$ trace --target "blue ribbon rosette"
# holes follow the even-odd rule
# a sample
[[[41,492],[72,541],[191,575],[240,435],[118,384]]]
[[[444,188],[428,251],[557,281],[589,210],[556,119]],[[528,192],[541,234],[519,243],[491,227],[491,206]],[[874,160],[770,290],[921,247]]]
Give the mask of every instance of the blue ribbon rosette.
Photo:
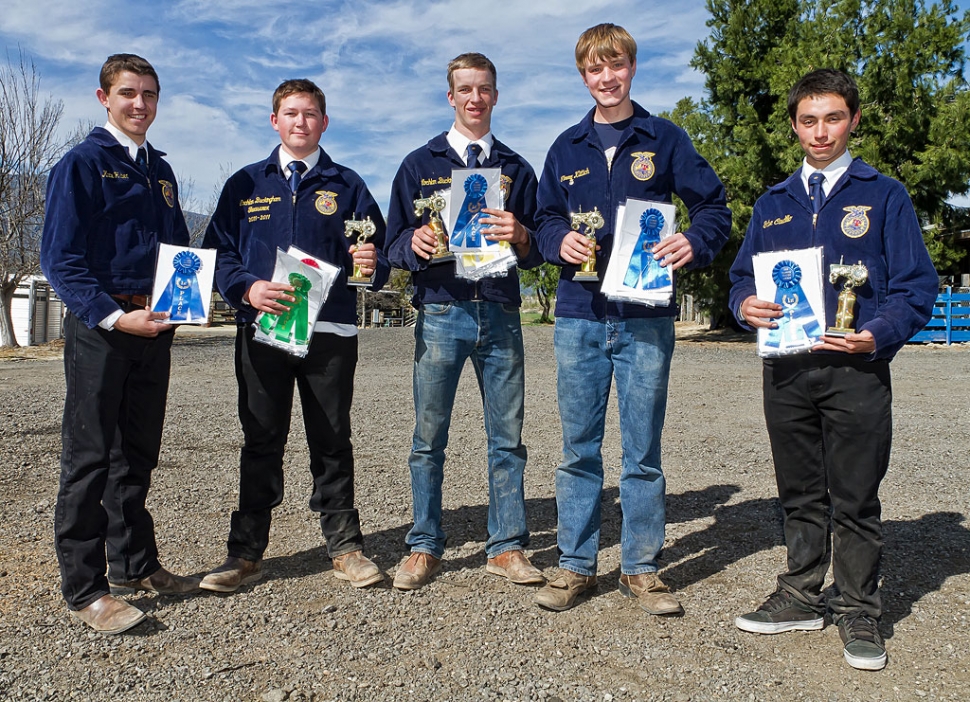
[[[802,272],[800,266],[791,260],[784,260],[777,263],[772,270],[772,280],[776,287],[774,302],[782,306],[783,316],[779,318],[777,328],[769,330],[764,344],[766,348],[786,349],[808,347],[815,340],[822,336],[822,329],[812,308],[801,286]]]
[[[654,208],[649,208],[643,212],[640,218],[640,234],[635,245],[623,282],[623,286],[645,290],[666,287],[672,285],[669,271],[654,258],[652,251],[653,247],[660,242],[660,235],[665,224],[665,219],[662,213]]]
[[[158,301],[155,310],[169,312],[169,322],[185,322],[205,318],[206,306],[200,291],[197,274],[202,267],[202,262],[198,255],[191,251],[179,251],[173,259],[174,272]]]
[[[486,206],[486,194],[488,187],[488,183],[485,177],[478,173],[473,173],[466,178],[464,184],[465,197],[451,236],[451,243],[457,246],[472,247],[481,247],[483,242],[482,231],[484,227],[480,222],[482,211]],[[486,244],[490,245],[496,243],[486,240]]]

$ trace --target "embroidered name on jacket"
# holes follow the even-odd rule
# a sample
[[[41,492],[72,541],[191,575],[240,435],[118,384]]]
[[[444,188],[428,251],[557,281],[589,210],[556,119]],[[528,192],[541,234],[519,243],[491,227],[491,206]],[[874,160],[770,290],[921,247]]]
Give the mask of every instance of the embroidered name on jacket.
[[[790,214],[788,214],[783,217],[775,218],[774,220],[768,219],[764,220],[763,225],[763,229],[766,229],[776,225],[781,225],[789,223],[793,220],[793,216]]]
[[[590,170],[588,167],[584,169],[578,169],[573,172],[575,173],[560,176],[560,182],[568,182],[571,187],[574,183],[575,179],[577,179],[590,174]]]
[[[860,238],[868,232],[870,225],[870,221],[866,213],[873,208],[867,206],[857,205],[853,205],[842,208],[847,212],[841,223],[841,230],[848,238]]]

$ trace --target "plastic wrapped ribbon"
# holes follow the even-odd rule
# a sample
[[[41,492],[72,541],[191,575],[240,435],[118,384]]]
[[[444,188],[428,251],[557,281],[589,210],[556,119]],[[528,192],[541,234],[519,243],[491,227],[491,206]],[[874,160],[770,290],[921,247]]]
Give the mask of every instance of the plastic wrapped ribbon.
[[[276,340],[286,343],[293,342],[299,345],[306,345],[308,341],[308,302],[307,295],[312,286],[310,280],[305,276],[299,273],[289,273],[288,282],[295,289],[291,294],[295,299],[293,303],[280,302],[287,305],[289,309],[279,315],[263,314],[259,321],[260,328],[267,336],[275,336]]]
[[[206,303],[202,298],[197,276],[202,267],[202,262],[198,255],[191,251],[179,251],[173,259],[174,272],[154,308],[158,311],[169,311],[169,322],[181,322],[201,319],[206,316]]]
[[[470,247],[481,247],[483,239],[482,234],[483,226],[480,222],[482,211],[486,206],[486,194],[488,187],[488,182],[484,176],[478,173],[473,173],[466,178],[464,184],[465,198],[455,224],[451,239],[452,245]],[[494,243],[485,239],[486,244]]]
[[[624,286],[644,290],[670,286],[671,282],[669,271],[654,258],[652,250],[655,245],[660,243],[660,235],[665,223],[665,219],[662,213],[654,208],[649,208],[643,212],[640,218],[640,234],[635,246],[623,283]]]
[[[776,263],[772,271],[772,280],[776,287],[776,292],[774,302],[782,307],[783,316],[779,319],[777,328],[770,330],[764,344],[766,348],[786,349],[804,347],[810,340],[822,337],[822,329],[812,308],[801,286],[802,272],[800,266],[791,260],[784,260]]]

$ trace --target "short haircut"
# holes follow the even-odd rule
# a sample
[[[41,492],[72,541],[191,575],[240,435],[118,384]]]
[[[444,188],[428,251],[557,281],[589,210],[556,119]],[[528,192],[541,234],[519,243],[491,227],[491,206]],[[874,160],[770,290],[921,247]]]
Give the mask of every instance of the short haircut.
[[[326,99],[322,90],[314,83],[308,79],[291,79],[283,81],[274,92],[272,101],[273,113],[278,114],[279,108],[281,103],[285,98],[295,94],[308,94],[318,103],[322,116],[326,116]]]
[[[860,99],[857,85],[853,78],[844,72],[834,69],[819,69],[809,73],[801,78],[793,87],[789,93],[788,100],[788,111],[790,118],[794,123],[797,117],[798,106],[802,100],[822,95],[836,95],[842,97],[850,111],[852,117],[859,112]]]
[[[462,54],[456,57],[449,62],[447,70],[447,78],[450,91],[454,91],[454,71],[464,69],[475,69],[489,71],[492,77],[493,87],[497,87],[497,72],[495,66],[487,57],[480,53],[471,52]]]
[[[622,54],[626,55],[632,64],[636,62],[637,46],[636,42],[626,29],[620,26],[609,23],[603,23],[590,28],[583,32],[576,45],[575,58],[577,68],[581,74],[585,74],[585,68],[591,60],[615,59]]]
[[[142,76],[150,76],[155,80],[157,91],[160,92],[160,85],[156,71],[150,63],[142,57],[133,54],[122,53],[109,56],[102,66],[99,79],[101,88],[106,95],[110,94],[110,90],[119,74],[123,72],[130,72]]]

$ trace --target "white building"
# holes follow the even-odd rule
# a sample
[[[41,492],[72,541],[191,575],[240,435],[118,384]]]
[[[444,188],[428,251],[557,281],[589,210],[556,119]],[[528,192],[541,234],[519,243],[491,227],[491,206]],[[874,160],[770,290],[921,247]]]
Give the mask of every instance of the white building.
[[[34,276],[21,283],[14,295],[12,303],[12,318],[16,341],[23,346],[45,343],[59,338],[63,335],[63,319],[65,307],[62,301],[51,288],[46,279],[40,276]]]

